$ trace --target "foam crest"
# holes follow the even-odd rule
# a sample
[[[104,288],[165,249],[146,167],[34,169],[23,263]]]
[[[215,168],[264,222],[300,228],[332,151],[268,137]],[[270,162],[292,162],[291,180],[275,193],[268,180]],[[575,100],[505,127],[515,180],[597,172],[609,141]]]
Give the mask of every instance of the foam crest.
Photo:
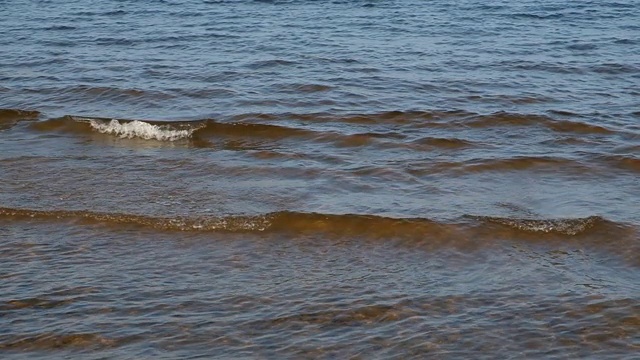
[[[577,235],[584,232],[603,220],[603,219],[597,216],[590,216],[590,217],[570,219],[524,219],[512,218],[490,217],[481,217],[489,222],[496,223],[514,228],[520,230],[531,232],[556,233],[567,235]]]
[[[5,218],[18,218],[57,221],[63,219],[85,222],[109,224],[118,226],[126,224],[170,231],[221,232],[283,232],[299,234],[322,234],[329,237],[350,238],[385,239],[423,240],[426,236],[432,245],[451,243],[460,243],[460,239],[477,239],[485,237],[491,238],[504,232],[495,232],[495,224],[506,227],[507,233],[517,238],[522,232],[565,236],[580,236],[597,233],[637,240],[638,229],[610,221],[598,216],[567,219],[537,219],[466,215],[462,218],[471,219],[471,224],[467,221],[438,222],[425,218],[394,218],[374,215],[310,213],[283,211],[251,215],[165,217],[120,213],[107,213],[71,210],[44,210],[9,208],[0,207],[0,222]]]
[[[173,129],[166,125],[154,125],[143,121],[133,120],[135,121],[121,122],[115,119],[107,122],[96,120],[89,120],[91,127],[102,133],[115,135],[124,138],[140,138],[148,140],[170,141],[174,141],[191,137],[193,133],[198,128],[178,129]]]
[[[85,211],[61,210],[37,210],[6,208],[0,207],[0,219],[5,216],[10,217],[38,218],[43,219],[75,219],[98,223],[127,224],[145,226],[163,230],[184,231],[194,231],[261,232],[267,230],[271,225],[272,215],[213,217],[204,217],[186,218],[180,217],[170,218],[118,213],[104,213]]]
[[[174,230],[189,231],[217,231],[240,232],[248,231],[251,232],[261,232],[267,230],[271,225],[270,219],[266,216],[244,217],[240,215],[235,217],[229,217],[201,219],[169,219],[165,221],[157,223],[154,227]]]

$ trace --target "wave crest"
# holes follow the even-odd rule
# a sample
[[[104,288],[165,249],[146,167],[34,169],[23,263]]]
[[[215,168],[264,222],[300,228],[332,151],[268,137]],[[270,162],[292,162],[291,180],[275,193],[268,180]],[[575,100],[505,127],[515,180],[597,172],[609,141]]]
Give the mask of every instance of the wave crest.
[[[583,218],[567,219],[527,219],[515,218],[493,217],[484,216],[478,218],[487,222],[494,223],[529,232],[554,233],[573,236],[583,233],[595,226],[599,223],[604,222],[604,219],[598,216],[591,216]]]
[[[163,230],[184,231],[226,231],[231,232],[254,231],[264,231],[272,225],[269,216],[240,216],[189,218],[175,217],[171,218],[155,217],[143,215],[124,214],[116,213],[104,213],[83,211],[63,210],[36,210],[5,208],[0,208],[0,217],[36,218],[43,219],[64,219],[81,220],[100,223],[123,224],[128,224],[154,228]]]
[[[170,141],[174,141],[191,137],[193,133],[198,128],[180,129],[172,129],[164,125],[156,125],[141,121],[135,120],[128,122],[121,122],[114,119],[106,123],[102,121],[90,119],[89,122],[90,126],[101,133],[116,135],[122,138],[140,138],[148,140]]]
[[[0,218],[38,218],[44,220],[66,219],[111,224],[128,224],[165,230],[182,231],[264,232],[281,232],[333,234],[342,237],[393,238],[422,238],[426,235],[438,238],[454,238],[463,235],[479,234],[490,228],[490,224],[502,225],[514,231],[512,235],[527,233],[546,233],[564,236],[572,236],[588,234],[599,229],[614,229],[625,225],[609,221],[599,216],[592,216],[580,218],[552,218],[542,219],[467,215],[457,221],[449,222],[440,222],[425,218],[396,218],[374,215],[346,214],[330,214],[283,211],[253,215],[170,217],[159,217],[144,215],[67,210],[44,210],[9,208],[0,207]]]
[[[37,118],[41,115],[38,111],[30,110],[14,109],[10,109],[0,108],[0,131],[8,129],[12,127],[20,121],[23,120],[32,120]]]

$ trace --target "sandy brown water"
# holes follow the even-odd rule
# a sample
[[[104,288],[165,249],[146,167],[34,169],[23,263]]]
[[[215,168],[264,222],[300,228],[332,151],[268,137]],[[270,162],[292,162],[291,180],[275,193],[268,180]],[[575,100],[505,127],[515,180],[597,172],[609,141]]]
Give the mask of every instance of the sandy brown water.
[[[13,359],[198,358],[553,358],[634,359],[640,351],[640,30],[640,5],[634,1],[579,2],[375,1],[74,1],[64,2],[0,2],[0,292],[0,357]]]

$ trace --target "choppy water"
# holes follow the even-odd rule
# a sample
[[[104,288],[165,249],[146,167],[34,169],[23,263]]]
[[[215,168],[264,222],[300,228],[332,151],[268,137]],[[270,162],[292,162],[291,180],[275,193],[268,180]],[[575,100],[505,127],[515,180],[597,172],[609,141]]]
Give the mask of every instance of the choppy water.
[[[0,354],[4,358],[491,358],[635,358],[640,351],[640,4],[636,1],[355,1],[75,1],[0,1],[0,315]]]

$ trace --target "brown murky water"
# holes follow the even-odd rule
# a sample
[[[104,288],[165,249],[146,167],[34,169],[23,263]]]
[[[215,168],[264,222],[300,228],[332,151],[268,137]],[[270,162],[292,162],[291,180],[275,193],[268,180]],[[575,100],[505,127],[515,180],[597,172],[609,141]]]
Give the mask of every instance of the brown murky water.
[[[180,358],[636,358],[640,350],[640,49],[639,5],[635,1],[563,3],[543,2],[293,1],[109,1],[98,4],[77,0],[64,3],[4,1],[0,7],[0,185],[0,353],[3,358]]]

